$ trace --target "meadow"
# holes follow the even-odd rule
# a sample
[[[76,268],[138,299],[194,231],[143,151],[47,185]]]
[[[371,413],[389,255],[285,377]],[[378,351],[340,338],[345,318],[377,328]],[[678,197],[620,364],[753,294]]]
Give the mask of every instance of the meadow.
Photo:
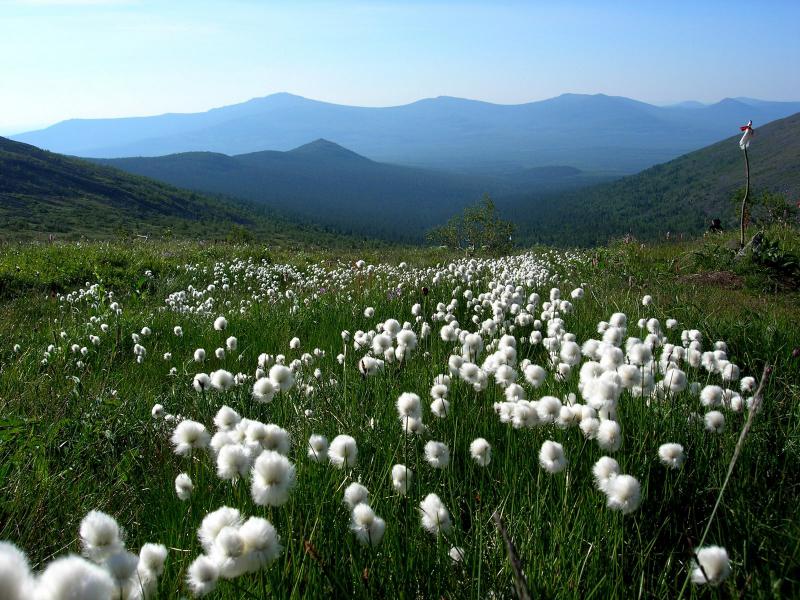
[[[540,248],[503,257],[467,257],[439,249],[303,250],[173,241],[7,245],[0,250],[0,538],[16,546],[0,545],[0,592],[27,598],[496,598],[521,597],[596,598],[798,597],[800,590],[800,305],[795,291],[713,276],[686,257],[702,255],[700,247],[627,244],[577,251]]]

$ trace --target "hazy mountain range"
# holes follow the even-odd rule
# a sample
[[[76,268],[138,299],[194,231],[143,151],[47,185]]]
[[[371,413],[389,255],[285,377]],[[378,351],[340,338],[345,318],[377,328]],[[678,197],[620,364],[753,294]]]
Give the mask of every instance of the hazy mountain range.
[[[177,186],[209,194],[221,194],[247,200],[273,208],[302,220],[322,223],[342,231],[398,240],[419,241],[427,230],[444,221],[487,193],[495,197],[522,193],[535,189],[542,193],[583,186],[603,180],[571,167],[542,167],[526,169],[505,177],[471,175],[375,162],[332,142],[320,139],[286,152],[266,151],[232,156],[207,152],[190,152],[157,157],[106,159],[87,159]]]
[[[725,138],[750,118],[756,127],[800,111],[800,102],[770,102],[745,98],[727,99],[707,106],[692,102],[669,106],[657,106],[622,97],[566,94],[547,100],[515,105],[502,105],[450,97],[426,99],[403,106],[372,108],[338,105],[281,93],[199,113],[111,119],[71,119],[38,131],[17,135],[13,139],[61,153],[102,158],[162,155],[198,151],[234,155],[271,150],[286,151],[323,137],[375,161],[496,176],[514,175],[525,169],[554,165],[571,166],[590,173],[630,174]]]
[[[498,185],[507,191],[509,184],[492,178],[443,173],[374,162],[331,142],[319,140],[287,152],[263,152],[234,156],[210,153],[187,153],[162,157],[86,161],[49,152],[27,145],[0,138],[0,219],[3,238],[40,237],[45,235],[103,237],[123,231],[159,234],[169,230],[178,237],[224,237],[235,223],[264,240],[291,239],[307,245],[327,239],[346,244],[355,237],[339,240],[332,232],[393,240],[422,241],[425,231],[475,201],[487,186]],[[720,217],[727,228],[735,225],[735,208],[729,198],[743,183],[743,163],[736,136],[630,176],[606,183],[575,189],[586,182],[586,175],[567,166],[530,171],[530,176],[540,183],[533,192],[495,195],[500,210],[517,224],[519,243],[546,242],[561,245],[593,245],[630,233],[642,239],[661,238],[665,233],[694,235],[703,231],[711,217]],[[750,151],[754,198],[764,191],[782,192],[793,203],[800,198],[800,120],[800,114],[759,127]],[[167,183],[206,192],[185,191]]]

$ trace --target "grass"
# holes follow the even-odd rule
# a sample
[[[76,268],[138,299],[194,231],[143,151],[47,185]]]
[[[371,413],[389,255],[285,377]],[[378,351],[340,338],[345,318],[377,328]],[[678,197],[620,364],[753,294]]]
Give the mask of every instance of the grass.
[[[500,422],[492,407],[503,395],[493,381],[479,394],[455,377],[450,391],[451,413],[442,421],[430,414],[428,390],[456,347],[438,339],[440,324],[430,321],[438,302],[450,302],[456,282],[433,279],[454,257],[440,250],[385,249],[355,253],[295,252],[250,246],[150,243],[129,247],[112,244],[8,246],[0,260],[0,537],[20,545],[40,569],[55,555],[81,551],[77,535],[80,520],[92,508],[110,512],[124,527],[131,550],[153,540],[171,548],[159,598],[186,596],[185,569],[201,551],[195,532],[205,514],[225,504],[271,520],[281,536],[286,551],[265,571],[220,583],[212,598],[268,597],[512,597],[512,568],[491,514],[499,511],[520,558],[533,598],[677,597],[685,581],[693,550],[706,527],[747,413],[725,412],[725,432],[711,435],[690,414],[703,411],[698,398],[686,392],[648,403],[622,394],[618,417],[624,435],[621,449],[612,456],[642,484],[642,507],[628,516],[608,509],[592,481],[591,466],[604,453],[576,427],[564,430],[549,426],[518,430]],[[667,332],[670,343],[680,343],[680,328],[699,328],[705,349],[718,338],[728,341],[729,359],[756,377],[766,362],[774,365],[762,412],[757,415],[705,543],[727,547],[734,573],[717,589],[689,586],[685,597],[792,597],[800,594],[800,467],[800,364],[791,351],[798,343],[800,309],[793,291],[735,290],[687,281],[689,247],[622,245],[585,253],[538,251],[536,260],[547,267],[548,278],[524,289],[547,298],[554,277],[565,294],[585,282],[587,294],[563,320],[580,343],[596,336],[596,324],[619,310],[629,315],[628,335],[639,335],[639,317],[676,318],[681,327]],[[297,484],[285,506],[268,508],[252,503],[247,479],[234,484],[217,479],[213,461],[204,452],[185,459],[172,454],[169,423],[151,417],[150,410],[158,402],[170,413],[203,422],[212,432],[215,412],[225,403],[245,417],[283,426],[290,432]],[[296,389],[264,405],[250,399],[251,382],[228,391],[199,394],[190,387],[194,372],[221,369],[253,375],[259,353],[285,353],[288,362],[316,348],[326,351],[301,377],[316,388],[309,396]],[[388,365],[382,374],[362,379],[356,365],[363,354],[348,346],[344,368],[335,359],[343,349],[340,331],[366,330],[389,318],[411,321],[415,302],[434,330],[402,365]],[[343,489],[354,480],[370,489],[370,504],[388,525],[383,542],[373,550],[359,545],[349,528],[349,512],[342,504]],[[308,461],[304,447],[310,433],[354,436],[360,456],[356,468],[342,471]],[[164,298],[191,285],[200,290],[216,280],[215,307],[204,316],[166,311]],[[440,495],[455,523],[450,534],[437,538],[420,529],[417,504],[430,491]],[[427,436],[405,438],[398,423],[394,400],[406,390],[422,397]],[[565,472],[549,476],[538,464],[538,450],[548,438],[563,444],[570,465]],[[501,275],[499,263],[487,262],[471,285],[460,283],[457,321],[475,331],[460,293],[467,287],[482,292]],[[680,471],[667,471],[656,459],[660,443],[683,443],[689,459]],[[451,467],[438,471],[425,464],[422,447],[429,438],[449,445]],[[549,373],[545,384],[528,396],[579,394],[577,372],[561,383]],[[389,472],[395,463],[404,463],[415,473],[407,498],[392,493]],[[492,464],[482,469],[469,459],[469,443],[482,436],[492,444]],[[172,481],[183,470],[191,474],[196,489],[188,503],[177,500]],[[547,354],[542,345],[518,344],[519,358],[547,366]],[[407,262],[418,271],[396,269],[354,270],[354,260],[364,257],[370,264]],[[144,363],[134,361],[131,334],[149,326]],[[101,281],[97,293],[72,302],[59,300],[58,294]],[[217,361],[212,354],[230,334],[238,337],[238,350]],[[282,293],[255,301],[252,296],[264,281]],[[686,368],[690,381],[719,383],[704,370]],[[452,565],[447,553],[452,545],[464,547],[464,565]],[[89,349],[81,368],[69,347],[74,342]],[[190,358],[198,346],[208,351],[207,364],[197,365]],[[225,332],[213,331],[212,321],[224,313],[230,322]],[[45,366],[40,363],[49,343],[59,348]],[[303,346],[290,352],[289,340],[298,335]],[[644,293],[654,296],[652,308],[640,304]],[[123,312],[114,316],[108,307],[116,299]],[[90,332],[103,340],[96,348],[87,341]],[[366,305],[377,309],[374,319],[362,315]],[[513,331],[518,338],[529,335],[530,325]],[[296,292],[297,305],[283,294],[289,287]],[[97,333],[101,321],[110,324],[109,334]],[[171,333],[177,323],[184,329],[182,338]],[[318,367],[323,375],[317,382],[309,372]]]

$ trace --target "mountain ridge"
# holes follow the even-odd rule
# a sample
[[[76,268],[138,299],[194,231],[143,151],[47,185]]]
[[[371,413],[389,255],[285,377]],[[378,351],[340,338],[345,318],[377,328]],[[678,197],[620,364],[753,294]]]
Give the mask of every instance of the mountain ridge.
[[[737,227],[737,205],[730,201],[734,193],[744,187],[744,162],[737,134],[717,143],[632,175],[607,183],[552,195],[506,198],[499,203],[507,215],[516,220],[527,214],[536,214],[536,221],[521,219],[520,238],[530,242],[555,243],[562,245],[566,235],[572,244],[593,245],[628,234],[641,239],[663,238],[669,232],[673,235],[696,235],[704,231],[712,218],[720,218],[725,228]],[[751,198],[755,201],[762,192],[780,193],[793,203],[800,198],[800,112],[757,128],[755,137],[749,150],[751,174]],[[591,222],[591,227],[580,227]]]
[[[104,238],[136,233],[146,235],[172,235],[179,237],[225,238],[235,227],[274,241],[291,242],[307,237],[331,239],[328,232],[291,223],[276,213],[271,213],[262,207],[228,198],[224,200],[177,188],[107,166],[43,150],[30,145],[0,137],[0,220],[4,225],[0,232],[0,240],[19,239],[41,239],[46,236]]]
[[[89,160],[190,190],[239,198],[349,233],[367,234],[399,241],[422,241],[426,231],[479,199],[484,193],[499,194],[528,189],[534,184],[547,189],[586,185],[596,179],[570,166],[549,166],[516,173],[504,178],[468,175],[376,162],[326,139],[319,139],[287,151],[268,150],[231,156],[218,153],[180,153],[157,157],[133,157],[114,159],[93,158]]]
[[[286,151],[319,138],[333,140],[351,150],[374,161],[490,175],[505,171],[558,164],[592,172],[629,174],[723,139],[749,118],[758,125],[800,111],[800,103],[726,99],[705,107],[661,107],[624,97],[601,94],[565,94],[549,99],[517,104],[498,104],[449,96],[423,99],[407,104],[385,107],[362,107],[318,101],[284,92],[198,113],[170,113],[149,117],[70,120],[11,138],[65,154],[106,158],[165,155],[189,151],[209,151],[235,155],[265,150]]]

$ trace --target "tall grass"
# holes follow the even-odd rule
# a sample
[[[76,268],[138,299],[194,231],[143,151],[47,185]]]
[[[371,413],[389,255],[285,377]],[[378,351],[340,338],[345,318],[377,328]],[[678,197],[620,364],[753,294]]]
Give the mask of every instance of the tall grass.
[[[54,555],[80,550],[76,535],[80,520],[91,508],[110,512],[124,525],[131,548],[155,540],[171,548],[159,597],[186,596],[186,567],[202,551],[195,532],[205,514],[225,504],[271,520],[281,536],[286,551],[264,572],[221,583],[211,597],[485,598],[514,596],[515,579],[505,544],[491,516],[499,514],[518,555],[532,598],[677,597],[700,539],[727,547],[734,573],[717,592],[690,586],[688,596],[788,597],[800,593],[800,514],[795,497],[800,488],[800,364],[790,356],[800,333],[797,310],[762,303],[758,297],[715,288],[695,289],[677,279],[660,257],[611,250],[595,268],[590,254],[550,255],[551,271],[564,293],[585,282],[587,294],[564,319],[580,343],[596,335],[596,324],[618,310],[629,315],[628,335],[639,335],[635,321],[641,316],[678,319],[682,327],[701,329],[705,348],[719,338],[728,341],[729,359],[756,376],[765,362],[774,363],[774,375],[765,386],[763,410],[756,416],[710,530],[703,536],[748,413],[727,412],[725,433],[709,434],[691,413],[702,413],[698,398],[685,391],[658,403],[623,395],[618,408],[624,443],[615,456],[622,470],[642,482],[642,508],[624,516],[605,507],[605,496],[594,488],[591,467],[603,452],[577,428],[540,427],[518,430],[500,422],[492,407],[504,397],[494,381],[480,394],[455,377],[450,392],[451,414],[439,421],[425,408],[426,436],[403,436],[394,404],[401,392],[415,392],[425,400],[435,375],[447,372],[447,359],[456,347],[437,338],[440,324],[430,322],[436,304],[453,298],[453,285],[433,283],[434,264],[449,257],[412,253],[386,257],[432,268],[426,276],[396,292],[388,279],[376,274],[354,277],[347,288],[300,289],[297,310],[287,298],[248,303],[250,282],[229,268],[235,258],[266,258],[263,250],[248,247],[205,249],[184,246],[172,254],[151,246],[135,249],[65,246],[34,268],[29,249],[14,250],[23,270],[48,272],[67,289],[103,279],[103,292],[113,289],[124,311],[111,316],[108,298],[70,303],[47,294],[48,287],[7,273],[15,294],[0,307],[0,538],[16,542],[41,567]],[[225,403],[245,417],[278,424],[290,432],[298,482],[287,505],[267,509],[252,503],[247,479],[232,484],[218,479],[210,456],[175,457],[169,444],[170,424],[149,415],[156,402],[171,413],[200,421],[212,430],[215,412]],[[287,362],[318,347],[327,353],[313,364],[324,373],[311,397],[296,389],[264,405],[250,399],[251,382],[226,392],[196,393],[190,385],[194,372],[218,369],[253,374],[260,352],[285,353]],[[364,352],[347,347],[344,367],[335,358],[343,349],[341,330],[369,329],[385,319],[412,320],[411,306],[419,301],[433,332],[402,365],[388,365],[380,375],[363,378],[356,367]],[[370,490],[370,504],[388,524],[384,541],[376,548],[361,547],[349,529],[350,514],[342,502],[344,487],[358,480]],[[342,471],[306,460],[306,443],[311,433],[353,435],[360,451],[357,467]],[[199,288],[227,276],[231,289],[214,293],[218,305],[210,316],[181,315],[164,308],[164,297],[191,284]],[[438,493],[454,518],[453,531],[437,538],[421,529],[417,503],[430,492]],[[538,448],[548,438],[563,444],[570,463],[564,472],[550,476],[538,466]],[[680,471],[669,471],[659,464],[657,450],[665,441],[682,443],[689,459]],[[434,470],[424,462],[423,447],[428,438],[445,442],[452,460],[446,470]],[[549,377],[529,398],[578,393],[576,371],[565,382]],[[407,498],[392,493],[390,471],[395,463],[406,464],[415,474]],[[322,255],[280,256],[304,274],[334,266]],[[492,464],[481,468],[469,458],[469,443],[480,436],[492,444]],[[191,475],[196,488],[188,503],[176,499],[173,478],[183,470]],[[90,316],[99,315],[111,328],[96,349],[87,343]],[[150,326],[145,362],[136,364],[130,334]],[[546,366],[548,355],[541,345],[518,344],[519,357]],[[212,354],[230,334],[238,337],[238,350],[217,361]],[[81,368],[68,348],[71,343],[89,346]],[[687,369],[690,381],[718,382],[702,369]],[[219,313],[230,321],[226,332],[215,332],[210,324]],[[452,546],[464,547],[464,563],[453,563],[447,554]],[[485,272],[471,289],[483,291],[497,273]],[[190,361],[198,346],[209,352],[206,365]],[[463,327],[474,328],[462,304],[455,314]],[[44,366],[40,361],[49,343],[61,348]],[[655,296],[652,308],[640,304],[643,292]],[[680,329],[667,332],[670,342],[680,344]],[[298,335],[303,346],[290,352],[289,340]],[[546,298],[550,282],[531,288]],[[377,309],[372,320],[363,316],[366,305]],[[199,264],[204,273],[182,268],[188,262]],[[171,333],[175,324],[184,327],[182,338]],[[108,267],[114,255],[120,262],[118,270]]]

